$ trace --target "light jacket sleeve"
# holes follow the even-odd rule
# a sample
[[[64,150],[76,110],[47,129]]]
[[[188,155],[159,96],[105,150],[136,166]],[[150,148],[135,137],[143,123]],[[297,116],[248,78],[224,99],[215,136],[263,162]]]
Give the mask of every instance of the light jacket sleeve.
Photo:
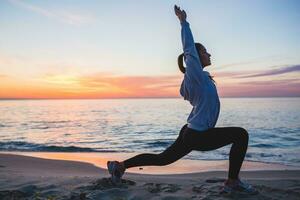
[[[185,77],[186,81],[191,82],[191,84],[198,84],[202,86],[204,77],[203,70],[198,53],[196,49],[193,37],[191,30],[187,21],[183,21],[181,24],[181,35],[182,43],[184,54],[185,59],[186,67]]]

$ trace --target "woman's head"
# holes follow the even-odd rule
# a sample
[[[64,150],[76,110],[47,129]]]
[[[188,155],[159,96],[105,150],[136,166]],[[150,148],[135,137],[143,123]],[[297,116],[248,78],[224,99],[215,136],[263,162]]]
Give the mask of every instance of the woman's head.
[[[207,66],[211,65],[211,63],[210,59],[211,55],[207,52],[206,48],[201,44],[199,43],[195,43],[195,46],[198,53],[198,55],[200,59],[201,64],[203,68]],[[178,64],[179,68],[182,73],[185,73],[185,67],[183,65],[183,60],[184,54],[180,54],[178,57]]]
[[[211,55],[207,52],[206,48],[201,44],[199,43],[195,43],[195,46],[198,53],[198,55],[200,59],[201,64],[203,68],[207,66],[211,65],[211,63],[210,59]],[[183,62],[184,54],[183,53],[178,56],[178,64],[179,68],[182,73],[185,73],[185,69],[186,70],[183,64]],[[212,76],[209,76],[212,81],[215,82]]]
[[[208,53],[206,49],[203,45],[199,43],[195,43],[196,48],[199,56],[200,60],[201,63],[203,68],[207,66],[211,65],[211,59],[210,61],[211,54]]]

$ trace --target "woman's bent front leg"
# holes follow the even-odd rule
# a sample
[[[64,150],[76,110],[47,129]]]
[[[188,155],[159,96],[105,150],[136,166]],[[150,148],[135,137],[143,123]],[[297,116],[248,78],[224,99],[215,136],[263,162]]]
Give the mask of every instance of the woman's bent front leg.
[[[213,128],[208,130],[204,132],[198,132],[188,128],[184,134],[184,140],[186,144],[190,145],[193,150],[206,151],[214,150],[220,148],[229,144],[232,144],[230,151],[229,160],[229,170],[228,179],[237,179],[247,150],[248,144],[248,134],[246,130],[242,128],[238,127],[225,127],[223,128]]]

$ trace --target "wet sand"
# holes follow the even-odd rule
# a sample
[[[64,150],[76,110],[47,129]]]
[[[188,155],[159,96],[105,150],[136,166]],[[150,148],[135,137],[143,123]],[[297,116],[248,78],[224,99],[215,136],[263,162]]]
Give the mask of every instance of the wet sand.
[[[132,155],[124,154],[70,153],[0,153],[0,199],[133,199],[229,199],[300,199],[300,171],[295,168],[286,166],[254,162],[245,162],[240,175],[242,179],[253,185],[260,193],[256,195],[249,195],[241,193],[235,193],[229,196],[220,194],[223,183],[227,176],[227,170],[228,161],[213,161],[209,162],[199,161],[191,161],[181,160],[171,165],[163,167],[143,167],[143,171],[138,168],[129,170],[124,176],[122,184],[116,185],[111,183],[107,170],[100,167],[105,167],[106,161],[113,158],[118,159],[122,159]],[[191,169],[199,170],[197,172],[191,170]]]

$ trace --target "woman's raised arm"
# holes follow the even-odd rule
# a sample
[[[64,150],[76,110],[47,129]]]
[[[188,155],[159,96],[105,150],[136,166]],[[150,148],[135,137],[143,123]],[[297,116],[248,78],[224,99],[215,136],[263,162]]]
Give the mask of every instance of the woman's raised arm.
[[[203,68],[201,64],[200,60],[194,41],[192,33],[190,29],[189,24],[186,20],[187,15],[185,11],[180,9],[181,8],[175,5],[174,10],[176,15],[180,21],[181,25],[181,36],[184,54],[186,66],[186,70],[185,75],[192,81],[200,84],[202,83],[203,75]]]

